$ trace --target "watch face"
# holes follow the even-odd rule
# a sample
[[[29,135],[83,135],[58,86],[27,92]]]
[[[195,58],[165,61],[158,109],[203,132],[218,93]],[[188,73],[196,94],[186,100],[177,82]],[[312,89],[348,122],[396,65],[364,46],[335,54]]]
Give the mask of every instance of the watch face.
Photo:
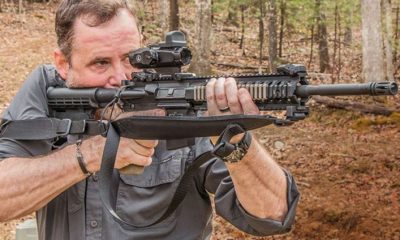
[[[245,151],[241,148],[236,148],[231,154],[224,158],[224,161],[234,163],[234,162],[238,162],[244,157],[245,153]]]

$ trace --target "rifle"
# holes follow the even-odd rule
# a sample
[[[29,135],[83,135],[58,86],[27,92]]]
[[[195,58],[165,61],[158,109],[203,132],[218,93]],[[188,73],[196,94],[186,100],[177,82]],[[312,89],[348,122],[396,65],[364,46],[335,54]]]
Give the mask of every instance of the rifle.
[[[49,116],[61,119],[95,121],[95,110],[116,104],[125,111],[136,111],[162,108],[166,110],[167,116],[163,117],[133,117],[129,119],[130,125],[129,134],[125,134],[128,129],[119,132],[122,136],[145,139],[184,139],[217,135],[223,131],[228,124],[238,123],[248,130],[258,128],[272,123],[279,126],[288,125],[305,118],[309,115],[309,109],[306,105],[312,95],[329,96],[360,95],[395,95],[398,91],[398,85],[394,82],[377,82],[358,84],[340,84],[308,85],[306,68],[302,65],[296,64],[289,64],[278,67],[277,73],[266,74],[231,75],[222,77],[234,77],[239,88],[246,88],[250,93],[255,103],[261,111],[272,110],[286,110],[285,118],[277,118],[269,115],[257,116],[248,116],[238,115],[211,117],[197,117],[201,111],[207,110],[205,87],[210,78],[220,76],[197,76],[192,73],[181,73],[181,67],[190,63],[192,55],[190,50],[186,46],[185,34],[176,30],[167,34],[164,42],[136,50],[129,54],[130,65],[145,71],[132,73],[132,79],[122,81],[121,87],[117,89],[90,88],[86,89],[49,88],[47,92],[48,104],[51,110]],[[171,144],[178,148],[186,144]]]
[[[181,67],[190,63],[192,55],[187,47],[184,34],[177,31],[167,33],[165,42],[136,50],[128,55],[131,65],[144,71],[132,73],[132,79],[122,81],[120,88],[114,89],[93,88],[81,89],[70,89],[63,87],[50,87],[47,91],[49,110],[49,119],[20,120],[4,122],[1,127],[0,136],[21,140],[52,139],[70,134],[85,135],[107,135],[100,172],[100,195],[105,207],[117,222],[131,226],[138,227],[122,219],[116,214],[116,210],[112,203],[112,194],[106,191],[118,185],[113,179],[113,169],[120,137],[139,139],[167,139],[167,149],[174,149],[194,144],[194,138],[218,135],[230,126],[240,126],[240,130],[250,130],[271,124],[285,126],[306,118],[310,112],[307,103],[312,95],[331,96],[354,95],[397,95],[398,85],[394,82],[380,82],[357,84],[309,85],[305,66],[297,64],[283,65],[277,69],[277,73],[269,74],[257,74],[226,76],[235,78],[239,88],[246,88],[250,93],[255,103],[261,111],[267,110],[271,111],[282,110],[286,111],[284,119],[268,115],[232,115],[201,117],[198,113],[207,110],[206,92],[205,88],[209,79],[216,76],[197,76],[192,73],[181,73]],[[170,215],[184,198],[191,174],[203,163],[213,157],[215,149],[224,149],[226,142],[216,146],[212,152],[207,152],[199,156],[184,174],[172,202],[162,217],[150,226],[160,222]],[[166,110],[167,115],[162,117],[136,116],[106,122],[96,119],[96,111],[100,108],[108,108],[117,105],[125,111],[136,111],[162,108]],[[34,135],[31,129],[35,129]]]

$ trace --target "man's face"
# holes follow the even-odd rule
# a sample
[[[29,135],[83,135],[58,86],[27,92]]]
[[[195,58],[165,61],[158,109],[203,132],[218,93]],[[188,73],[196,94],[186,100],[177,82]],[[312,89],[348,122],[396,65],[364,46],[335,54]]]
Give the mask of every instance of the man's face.
[[[66,62],[61,65],[57,63],[57,53],[55,54],[56,60],[56,64],[61,76],[66,80],[69,87],[79,88],[86,87],[99,87],[106,88],[119,87],[121,80],[130,79],[130,75],[135,69],[129,64],[128,53],[140,47],[140,36],[134,19],[127,10],[121,9],[116,16],[107,22],[95,27],[88,27],[81,18],[77,19],[74,25],[74,35],[70,63]]]

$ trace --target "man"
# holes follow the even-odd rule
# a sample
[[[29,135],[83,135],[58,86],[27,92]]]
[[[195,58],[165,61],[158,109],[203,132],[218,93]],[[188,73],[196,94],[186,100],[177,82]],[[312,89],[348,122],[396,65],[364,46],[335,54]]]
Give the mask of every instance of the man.
[[[52,141],[18,141],[4,138],[0,139],[0,198],[0,221],[5,221],[37,211],[39,239],[208,239],[211,233],[211,206],[208,193],[214,194],[216,212],[241,230],[256,235],[268,235],[288,231],[294,219],[295,210],[299,196],[293,178],[279,167],[254,137],[245,156],[236,163],[228,163],[216,158],[201,166],[193,178],[196,187],[188,191],[186,197],[174,213],[162,222],[146,228],[133,228],[116,223],[102,206],[99,195],[98,175],[88,175],[99,170],[105,140],[101,135],[83,140],[80,148],[72,144],[60,144],[59,138]],[[2,117],[10,120],[48,117],[49,111],[46,98],[46,89],[50,86],[65,86],[79,88],[91,87],[114,88],[119,86],[121,80],[130,78],[130,73],[135,71],[128,62],[128,53],[140,47],[140,38],[134,14],[123,0],[62,0],[56,14],[56,30],[59,48],[54,51],[55,66],[42,65],[30,75]],[[197,139],[195,146],[171,151],[166,150],[166,141],[126,139],[122,137],[114,168],[120,169],[130,164],[146,166],[142,175],[120,175],[120,182],[116,202],[117,213],[125,220],[142,226],[150,224],[157,220],[165,211],[185,170],[195,157],[212,147],[206,138]],[[232,114],[258,114],[259,112],[246,89],[237,89],[234,79],[211,79],[207,87],[208,115],[225,115],[228,108]],[[163,115],[163,111],[156,109],[146,114]],[[234,142],[243,141],[243,136],[236,136]],[[77,158],[77,151],[83,156]]]

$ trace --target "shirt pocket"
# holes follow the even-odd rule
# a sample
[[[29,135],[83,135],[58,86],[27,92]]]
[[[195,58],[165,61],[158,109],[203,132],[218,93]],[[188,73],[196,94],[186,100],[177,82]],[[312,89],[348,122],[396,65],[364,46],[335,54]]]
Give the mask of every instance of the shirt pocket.
[[[179,184],[182,173],[183,159],[183,151],[176,151],[172,153],[162,156],[162,158],[153,157],[153,161],[151,165],[145,168],[141,175],[120,175],[121,180],[119,186],[116,204],[116,210],[118,215],[123,219],[137,226],[144,226],[152,224],[162,216],[168,207]],[[176,213],[174,212],[166,219],[160,223],[150,227],[160,227],[176,219]]]

